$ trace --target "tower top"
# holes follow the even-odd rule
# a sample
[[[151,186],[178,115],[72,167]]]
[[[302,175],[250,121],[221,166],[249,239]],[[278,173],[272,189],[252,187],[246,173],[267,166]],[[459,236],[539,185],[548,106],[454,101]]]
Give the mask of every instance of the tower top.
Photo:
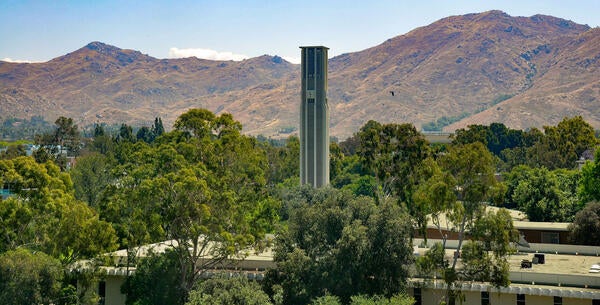
[[[323,46],[300,46],[301,49],[312,48],[319,48],[328,50],[330,48]]]

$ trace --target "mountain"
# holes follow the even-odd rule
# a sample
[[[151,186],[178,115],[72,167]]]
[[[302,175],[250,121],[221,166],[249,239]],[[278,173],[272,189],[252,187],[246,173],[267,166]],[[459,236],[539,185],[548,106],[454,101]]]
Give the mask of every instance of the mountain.
[[[599,79],[597,58],[600,54],[598,30],[550,16],[512,17],[500,11],[491,11],[483,13],[449,17],[389,40],[373,48],[331,59],[331,100],[341,101],[332,113],[350,108],[339,120],[334,120],[334,126],[353,129],[353,123],[362,117],[377,118],[381,121],[413,122],[417,127],[424,123],[435,121],[444,116],[457,119],[464,116],[468,117],[450,126],[449,130],[475,123],[504,122],[515,128],[555,124],[565,116],[581,114],[596,127],[600,127],[599,101],[588,102],[590,107],[565,107],[561,104],[551,108],[535,107],[534,103],[544,102],[563,91],[566,97],[563,104],[580,104],[578,91],[588,86],[592,91],[585,94],[597,99],[600,95],[597,85]],[[575,70],[565,70],[566,65],[575,65],[579,62],[585,62],[588,67]],[[524,116],[521,107],[525,112],[536,113],[536,117]],[[505,104],[515,104],[510,110]],[[494,116],[501,112],[504,116]]]
[[[453,123],[445,128],[451,130],[475,123],[502,122],[515,129],[557,124],[564,116],[581,115],[596,128],[600,128],[600,30],[551,16],[513,17],[497,10],[483,13],[449,17],[388,40],[379,45],[362,51],[340,55],[329,60],[329,99],[331,112],[331,134],[341,139],[354,134],[369,118],[381,122],[411,122],[418,127],[443,118]],[[14,63],[0,62],[0,118],[42,115],[51,121],[60,116],[72,117],[81,125],[97,122],[140,124],[148,125],[158,115],[169,125],[183,112],[192,107],[203,107],[217,113],[229,112],[244,125],[244,132],[284,138],[298,126],[300,75],[299,66],[288,63],[279,57],[266,55],[241,61],[213,61],[194,58],[172,59],[157,59],[133,50],[125,50],[98,42],[92,42],[81,49],[44,63]]]
[[[34,115],[43,115],[52,120],[60,115],[72,117],[82,125],[97,122],[147,124],[160,115],[166,123],[172,123],[182,112],[193,107],[205,107],[215,111],[224,110],[225,104],[231,102],[230,94],[240,91],[250,93],[257,88],[261,91],[269,91],[291,74],[296,67],[278,57],[263,56],[239,62],[227,61],[215,61],[192,58],[160,60],[131,50],[124,50],[98,42],[93,42],[78,50],[45,63],[19,64],[0,62],[0,115],[4,117],[20,117]]]

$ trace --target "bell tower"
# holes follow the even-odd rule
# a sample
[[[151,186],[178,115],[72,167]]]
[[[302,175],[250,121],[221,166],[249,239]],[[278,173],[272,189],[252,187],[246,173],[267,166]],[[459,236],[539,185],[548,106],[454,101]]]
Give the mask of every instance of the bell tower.
[[[329,184],[329,110],[327,98],[327,82],[328,58],[327,56],[328,48],[323,46],[307,46],[301,47],[301,75],[302,83],[301,94],[300,125],[300,172],[301,184],[309,184],[316,188]]]

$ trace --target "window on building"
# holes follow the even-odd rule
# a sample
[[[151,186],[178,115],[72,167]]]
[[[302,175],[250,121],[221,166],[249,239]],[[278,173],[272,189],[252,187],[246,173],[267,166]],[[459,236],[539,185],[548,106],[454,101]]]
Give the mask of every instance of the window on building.
[[[525,302],[525,295],[523,294],[517,294],[516,299],[517,297],[517,305],[523,305],[527,304]]]
[[[558,244],[560,243],[559,234],[558,232],[541,232],[541,241],[542,243],[553,244]]]
[[[106,288],[106,282],[104,281],[100,281],[98,286],[98,290],[99,302],[100,305],[104,305],[105,304]]]
[[[482,291],[481,294],[481,305],[489,305],[490,303],[489,292],[485,291]]]
[[[593,300],[592,301],[592,305],[600,305],[600,299],[595,299]]]
[[[422,305],[422,293],[421,288],[414,288],[413,291],[413,297],[415,301],[414,305]]]
[[[562,305],[562,297],[556,296],[554,296],[554,303],[552,304],[557,305]]]

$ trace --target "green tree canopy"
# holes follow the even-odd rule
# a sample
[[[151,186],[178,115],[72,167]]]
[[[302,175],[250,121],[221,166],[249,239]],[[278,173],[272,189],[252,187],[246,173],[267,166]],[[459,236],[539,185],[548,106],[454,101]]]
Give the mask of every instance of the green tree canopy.
[[[32,252],[23,248],[9,251],[0,254],[0,303],[5,304],[17,304],[21,305],[38,304],[47,304],[58,303],[58,300],[61,295],[61,282],[63,275],[63,269],[59,261],[41,252]]]
[[[241,134],[241,125],[228,114],[216,116],[206,109],[193,109],[180,116],[175,125],[175,130],[163,134],[150,144],[140,141],[134,143],[122,142],[116,148],[115,158],[117,165],[111,170],[112,176],[104,191],[98,206],[103,219],[112,220],[119,236],[121,245],[129,249],[133,259],[136,247],[145,243],[175,240],[174,249],[180,260],[179,274],[183,291],[189,292],[203,272],[231,256],[238,255],[239,250],[261,244],[265,233],[273,231],[273,225],[277,218],[279,202],[271,198],[267,185],[267,170],[268,164],[265,152],[255,139]]]
[[[378,295],[372,296],[360,295],[352,296],[349,305],[410,305],[414,304],[415,300],[411,297],[404,294],[399,294],[389,298]],[[317,298],[310,305],[342,305],[341,301],[337,297],[328,295]]]
[[[12,160],[0,160],[0,183],[6,184],[14,195],[0,203],[0,252],[21,247],[25,247],[42,251],[66,262],[85,257],[92,257],[102,252],[113,250],[116,246],[114,230],[110,224],[100,220],[96,212],[82,202],[75,199],[71,180],[68,174],[60,171],[58,167],[51,162],[40,164],[30,157],[20,157]]]
[[[219,277],[209,279],[199,283],[198,287],[191,291],[189,300],[185,305],[268,305],[272,304],[267,294],[263,291],[258,283],[247,279],[243,273],[239,275],[231,278]]]
[[[505,174],[505,182],[507,186],[507,192],[506,201],[508,207],[514,207],[526,213],[530,221],[555,222],[563,222],[570,221],[578,210],[581,208],[577,197],[577,182],[579,179],[579,172],[561,169],[552,171],[545,168],[530,168],[526,166],[515,167],[510,173]]]
[[[570,235],[570,241],[576,244],[595,246],[600,246],[600,202],[589,202],[585,208],[577,213],[573,222],[569,227]]]
[[[420,134],[412,124],[388,124],[382,125],[374,121],[369,121],[359,131],[360,146],[357,150],[364,168],[370,170],[378,178],[386,195],[392,195],[397,196],[399,202],[408,203],[412,200],[412,193],[416,184],[420,178],[416,174],[419,164],[430,155],[429,145],[424,136]]]
[[[381,294],[389,297],[403,290],[408,273],[408,266],[412,260],[412,248],[409,243],[410,227],[407,215],[396,204],[387,202],[376,205],[371,198],[363,197],[356,198],[350,193],[328,188],[305,192],[309,189],[299,188],[306,194],[290,213],[288,228],[279,232],[276,241],[275,258],[279,268],[269,275],[283,287],[285,304],[306,304],[312,299],[329,293],[339,297],[344,302],[348,302],[351,296],[357,294]]]
[[[164,304],[181,305],[185,302],[187,295],[187,291],[183,288],[182,279],[179,271],[181,268],[180,256],[176,252],[177,250],[170,249],[161,254],[152,253],[137,264],[135,273],[127,278],[125,283],[121,288],[122,293],[126,293],[126,304],[151,305],[160,305]]]
[[[516,241],[518,236],[508,212],[503,209],[496,213],[485,211],[485,203],[493,196],[496,183],[494,176],[494,161],[491,154],[481,142],[450,147],[447,153],[439,158],[439,169],[431,159],[423,163],[422,171],[430,178],[424,180],[414,194],[414,201],[422,215],[428,213],[442,236],[446,236],[447,231],[458,233],[458,245],[454,257],[449,261],[445,260],[446,238],[443,238],[441,243],[436,244],[416,262],[422,274],[441,274],[448,287],[446,302],[456,297],[455,286],[458,282],[468,280],[489,281],[498,286],[508,286],[508,264],[505,256],[513,251],[511,243]],[[462,267],[457,267],[458,253],[462,255]],[[439,220],[443,214],[446,221]]]
[[[60,154],[59,147],[62,149],[67,149],[67,154],[73,156],[77,156],[81,148],[81,139],[80,132],[77,125],[74,122],[72,118],[61,117],[60,116],[55,122],[56,128],[55,126],[54,132],[43,134],[37,137],[36,142],[41,145],[46,147],[51,154]]]
[[[572,118],[565,118],[556,126],[544,126],[544,136],[527,151],[528,164],[532,166],[544,166],[550,170],[560,168],[572,169],[576,167],[576,162],[585,150],[594,148],[597,143],[593,127],[589,123],[585,122],[581,116],[577,116]]]
[[[76,164],[70,173],[73,181],[74,189],[76,198],[85,202],[92,207],[97,208],[103,191],[111,181],[112,176],[110,172],[113,167],[109,158],[102,154],[98,153],[89,153],[78,158]]]
[[[581,179],[579,183],[578,189],[578,193],[580,197],[580,202],[600,201],[600,149],[596,149],[594,160],[593,162],[586,162],[583,166],[581,170]]]

